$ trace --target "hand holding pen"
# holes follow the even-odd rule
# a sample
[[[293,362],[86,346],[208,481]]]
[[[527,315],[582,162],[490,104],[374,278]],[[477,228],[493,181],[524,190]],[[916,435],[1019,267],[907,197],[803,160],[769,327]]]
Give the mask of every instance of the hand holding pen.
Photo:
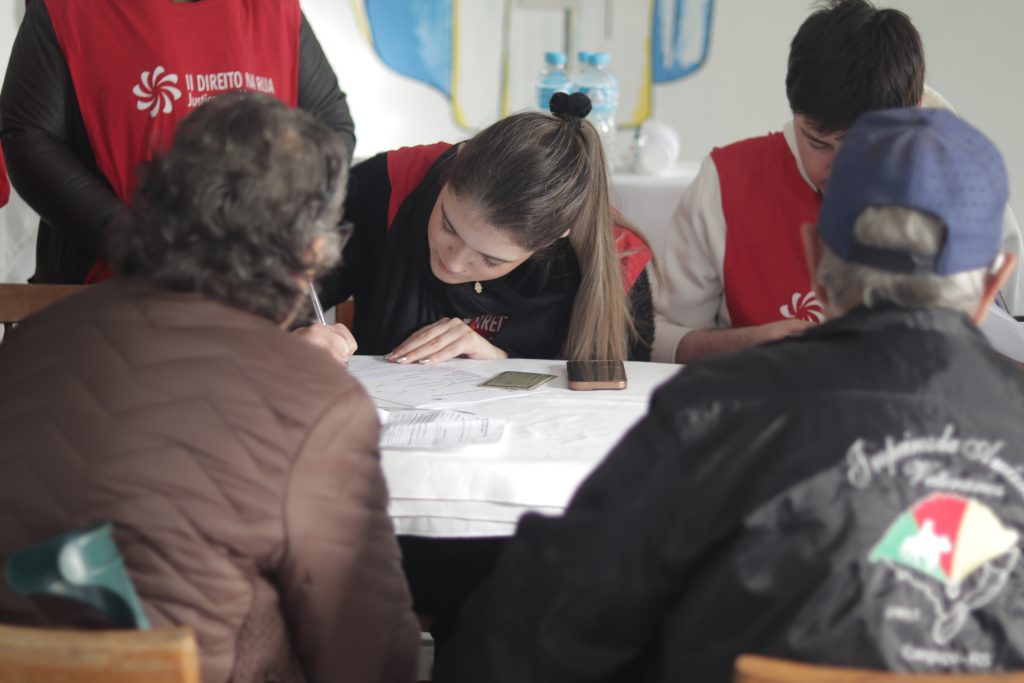
[[[328,324],[313,283],[309,282],[306,288],[318,323],[297,330],[294,332],[306,341],[327,351],[338,361],[343,365],[347,366],[348,359],[354,354],[358,346],[355,339],[347,327],[340,324]]]
[[[312,281],[307,281],[307,289],[317,321],[322,325],[327,325],[323,309],[314,285]]]

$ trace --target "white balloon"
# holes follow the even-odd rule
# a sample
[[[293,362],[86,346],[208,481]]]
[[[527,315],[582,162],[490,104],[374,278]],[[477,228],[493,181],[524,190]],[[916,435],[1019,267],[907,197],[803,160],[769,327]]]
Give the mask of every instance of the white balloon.
[[[637,152],[636,160],[637,172],[652,175],[663,173],[677,161],[680,151],[680,142],[678,134],[671,125],[653,121],[647,121],[640,125],[636,138]]]

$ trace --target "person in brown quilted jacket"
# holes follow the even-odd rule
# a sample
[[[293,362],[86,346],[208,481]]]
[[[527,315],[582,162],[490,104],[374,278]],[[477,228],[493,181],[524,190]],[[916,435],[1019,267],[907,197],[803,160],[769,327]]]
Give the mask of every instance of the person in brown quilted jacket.
[[[347,175],[346,151],[337,136],[309,115],[257,94],[234,94],[211,100],[183,122],[172,148],[147,168],[133,206],[132,223],[110,233],[112,259],[121,276],[61,302],[21,324],[0,347],[0,562],[25,545],[95,523],[108,520],[153,626],[191,626],[198,637],[204,683],[414,681],[419,637],[390,519],[377,446],[379,425],[373,406],[361,388],[330,355],[282,329],[305,309],[304,283],[335,263],[339,253],[338,223]],[[0,622],[49,626],[76,626],[81,609],[23,598],[0,585]]]

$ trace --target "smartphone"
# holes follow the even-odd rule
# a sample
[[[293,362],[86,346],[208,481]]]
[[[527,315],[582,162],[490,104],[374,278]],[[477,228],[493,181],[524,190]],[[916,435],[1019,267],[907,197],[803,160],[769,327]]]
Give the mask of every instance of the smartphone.
[[[568,387],[573,390],[620,389],[626,389],[627,381],[623,362],[606,360],[581,360],[579,361],[567,361]]]

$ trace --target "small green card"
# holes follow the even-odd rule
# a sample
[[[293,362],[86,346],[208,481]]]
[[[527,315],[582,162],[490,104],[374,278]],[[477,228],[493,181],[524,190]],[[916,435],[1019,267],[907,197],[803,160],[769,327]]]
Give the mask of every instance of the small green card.
[[[513,371],[505,371],[483,382],[480,386],[495,387],[499,388],[528,390],[533,389],[553,379],[556,375]]]

